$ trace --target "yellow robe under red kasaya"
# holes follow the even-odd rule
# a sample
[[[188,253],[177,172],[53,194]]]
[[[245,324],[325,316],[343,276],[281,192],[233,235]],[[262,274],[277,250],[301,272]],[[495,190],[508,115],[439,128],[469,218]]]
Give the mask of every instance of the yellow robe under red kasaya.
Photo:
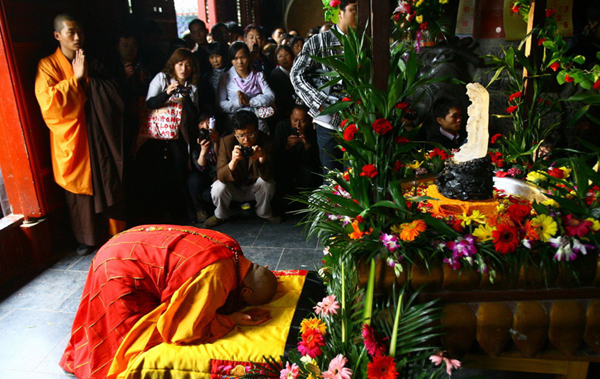
[[[85,84],[75,78],[72,66],[59,47],[53,54],[40,60],[35,82],[35,93],[40,106],[43,118],[50,131],[52,166],[56,183],[66,190],[75,194],[93,195],[92,179],[88,135],[86,126],[85,105],[87,98],[85,91]]]

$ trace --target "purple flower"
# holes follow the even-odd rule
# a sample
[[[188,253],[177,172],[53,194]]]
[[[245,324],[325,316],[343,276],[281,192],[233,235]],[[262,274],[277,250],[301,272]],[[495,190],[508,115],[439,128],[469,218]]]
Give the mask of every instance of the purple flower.
[[[574,238],[573,240],[572,247],[573,251],[578,254],[580,253],[584,255],[587,255],[587,249],[592,250],[594,247],[592,245],[586,244],[582,244],[579,240]]]
[[[444,263],[445,263],[451,266],[453,270],[459,270],[462,266],[462,265],[457,259],[451,258],[444,258]]]
[[[569,241],[566,237],[562,236],[554,238],[550,238],[548,241],[552,247],[556,248],[557,250],[555,254],[553,259],[557,261],[572,261],[577,259],[577,254],[573,250]]]
[[[380,241],[387,249],[387,250],[391,252],[395,251],[398,247],[398,238],[394,235],[392,234],[382,233],[380,237]]]

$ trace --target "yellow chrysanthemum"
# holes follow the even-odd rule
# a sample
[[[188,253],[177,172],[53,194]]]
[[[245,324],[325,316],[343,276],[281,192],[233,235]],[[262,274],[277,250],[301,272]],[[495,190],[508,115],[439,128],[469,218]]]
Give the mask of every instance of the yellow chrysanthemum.
[[[304,319],[301,323],[300,331],[301,333],[302,334],[309,330],[318,330],[322,335],[326,334],[326,330],[327,328],[324,322],[321,320],[317,318],[311,318],[309,319]]]
[[[568,178],[570,175],[572,170],[568,168],[563,166],[564,167],[560,167],[560,168],[563,172],[564,178]]]
[[[472,221],[480,224],[485,222],[486,216],[482,214],[481,214],[479,210],[473,210],[473,211],[469,217],[466,213],[467,212],[463,212],[462,216],[458,216],[459,219],[462,220],[461,225],[464,227],[468,226],[466,225],[471,225]]]
[[[555,200],[553,199],[549,199],[544,201],[543,200],[542,204],[548,207],[559,208],[560,208],[560,204]]]
[[[506,209],[506,208],[505,204],[501,203],[496,207],[496,212],[499,214],[503,213]]]
[[[493,239],[493,235],[492,234],[495,229],[496,231],[496,228],[491,226],[487,224],[481,224],[476,228],[472,234],[476,238],[478,242],[482,242],[487,241]]]
[[[529,181],[534,183],[538,183],[543,181],[547,181],[547,176],[546,176],[542,173],[539,171],[533,171],[529,173],[526,178],[528,182]]]
[[[532,219],[531,225],[535,227],[541,241],[546,242],[557,233],[558,227],[556,222],[552,217],[542,214]]]
[[[423,23],[423,21],[424,19],[422,15],[418,15],[417,17],[416,15],[416,20],[419,24]]]
[[[418,169],[423,163],[424,162],[420,162],[416,160],[411,163],[408,163],[407,166],[408,167],[411,169]]]
[[[400,224],[396,224],[390,227],[391,231],[391,232],[395,234],[400,234],[401,230],[402,232],[402,226]]]
[[[419,5],[422,5],[424,1],[425,0],[419,0],[415,5],[416,8],[417,6],[417,8],[421,6]]]
[[[588,218],[585,220],[592,222],[592,227],[594,231],[599,231],[600,229],[600,221],[592,218]]]

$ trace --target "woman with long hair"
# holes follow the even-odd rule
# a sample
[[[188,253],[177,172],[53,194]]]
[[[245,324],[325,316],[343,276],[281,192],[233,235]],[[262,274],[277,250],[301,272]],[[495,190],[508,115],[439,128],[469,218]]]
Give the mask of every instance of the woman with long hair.
[[[222,77],[218,89],[218,104],[221,109],[231,117],[235,112],[242,109],[254,112],[259,118],[259,129],[268,134],[269,130],[267,124],[264,119],[273,115],[274,111],[273,107],[275,103],[275,95],[266,80],[263,72],[253,70],[250,64],[250,52],[246,44],[242,42],[235,42],[230,47],[228,51],[232,66]]]
[[[197,144],[197,136],[196,119],[198,115],[198,97],[197,84],[200,74],[197,61],[190,50],[186,48],[178,48],[173,53],[162,72],[156,75],[150,83],[146,101],[148,113],[141,126],[138,141],[139,150],[136,159],[138,170],[139,197],[141,222],[167,222],[176,223],[195,221],[195,213],[187,186],[187,177],[189,173],[190,161],[189,151]]]

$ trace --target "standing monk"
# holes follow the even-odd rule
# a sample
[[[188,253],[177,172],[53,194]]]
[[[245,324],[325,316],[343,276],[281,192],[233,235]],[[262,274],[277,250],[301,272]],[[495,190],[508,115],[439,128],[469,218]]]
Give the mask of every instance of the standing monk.
[[[106,239],[108,232],[108,222],[103,214],[121,201],[122,155],[122,125],[123,103],[117,93],[117,86],[109,81],[91,78],[88,74],[88,65],[83,51],[84,33],[79,23],[71,15],[61,14],[54,19],[54,36],[60,45],[54,53],[39,62],[35,83],[35,92],[44,120],[50,131],[52,166],[56,183],[65,189],[72,226],[75,236],[80,245],[77,250],[78,255],[89,254]],[[117,222],[111,222],[113,230],[121,228]]]

